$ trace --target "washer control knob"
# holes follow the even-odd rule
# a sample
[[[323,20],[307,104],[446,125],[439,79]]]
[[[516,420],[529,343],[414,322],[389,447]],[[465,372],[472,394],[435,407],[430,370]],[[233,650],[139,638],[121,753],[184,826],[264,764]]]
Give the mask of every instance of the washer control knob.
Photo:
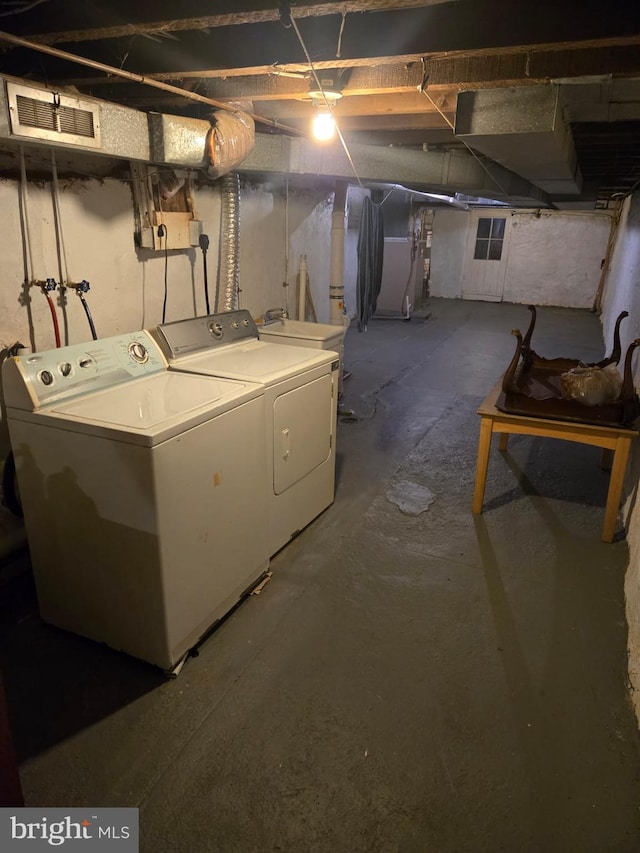
[[[90,356],[80,358],[79,362],[79,367],[85,369],[91,367],[94,362]]]
[[[239,323],[236,319],[232,324],[233,329],[239,329]]]
[[[39,379],[45,386],[49,386],[53,384],[54,378],[52,373],[48,370],[42,370],[39,374]]]
[[[242,320],[242,324],[244,327],[248,327],[249,326],[249,322],[247,318],[245,318]]]
[[[62,376],[66,377],[70,376],[72,371],[72,367],[71,363],[67,362],[63,362],[59,364],[59,370]]]
[[[140,364],[143,364],[147,362],[149,358],[149,353],[145,346],[140,341],[134,341],[129,344],[128,349],[129,354],[133,360]]]
[[[209,325],[209,330],[211,334],[214,338],[218,339],[222,338],[223,334],[223,328],[220,322],[216,321],[212,321]]]

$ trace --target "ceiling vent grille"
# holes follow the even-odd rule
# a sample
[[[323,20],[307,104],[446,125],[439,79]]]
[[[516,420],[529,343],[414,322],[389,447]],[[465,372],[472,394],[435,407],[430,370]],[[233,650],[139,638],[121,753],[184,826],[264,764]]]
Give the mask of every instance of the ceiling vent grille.
[[[76,98],[51,91],[15,84],[7,82],[7,87],[12,135],[86,147],[101,148],[100,134],[99,105],[89,102],[84,102]]]

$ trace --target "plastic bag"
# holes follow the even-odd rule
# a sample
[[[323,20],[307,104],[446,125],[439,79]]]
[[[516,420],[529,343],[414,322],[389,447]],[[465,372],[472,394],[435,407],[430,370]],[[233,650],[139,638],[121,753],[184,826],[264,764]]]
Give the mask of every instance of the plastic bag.
[[[622,387],[622,379],[614,363],[603,368],[595,367],[576,367],[560,375],[560,379],[564,397],[581,403],[587,406],[605,405],[619,398]]]

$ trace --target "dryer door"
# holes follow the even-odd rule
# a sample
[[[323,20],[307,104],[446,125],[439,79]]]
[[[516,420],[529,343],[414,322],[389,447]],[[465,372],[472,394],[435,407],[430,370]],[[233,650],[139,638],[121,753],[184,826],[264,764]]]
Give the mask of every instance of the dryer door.
[[[276,495],[281,494],[327,460],[331,450],[332,377],[328,374],[281,395],[274,401],[274,477],[273,488]]]

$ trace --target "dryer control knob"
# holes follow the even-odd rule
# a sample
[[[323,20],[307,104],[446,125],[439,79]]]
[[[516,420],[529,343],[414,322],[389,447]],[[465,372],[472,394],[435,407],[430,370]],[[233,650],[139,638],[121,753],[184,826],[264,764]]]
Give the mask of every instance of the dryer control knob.
[[[131,357],[138,363],[143,364],[148,361],[149,355],[145,346],[137,340],[129,344],[128,351]]]
[[[48,370],[42,370],[39,375],[39,380],[46,386],[51,386],[54,380],[53,374]]]
[[[210,332],[213,337],[218,339],[223,336],[223,328],[220,322],[216,321],[212,321],[208,327]]]

